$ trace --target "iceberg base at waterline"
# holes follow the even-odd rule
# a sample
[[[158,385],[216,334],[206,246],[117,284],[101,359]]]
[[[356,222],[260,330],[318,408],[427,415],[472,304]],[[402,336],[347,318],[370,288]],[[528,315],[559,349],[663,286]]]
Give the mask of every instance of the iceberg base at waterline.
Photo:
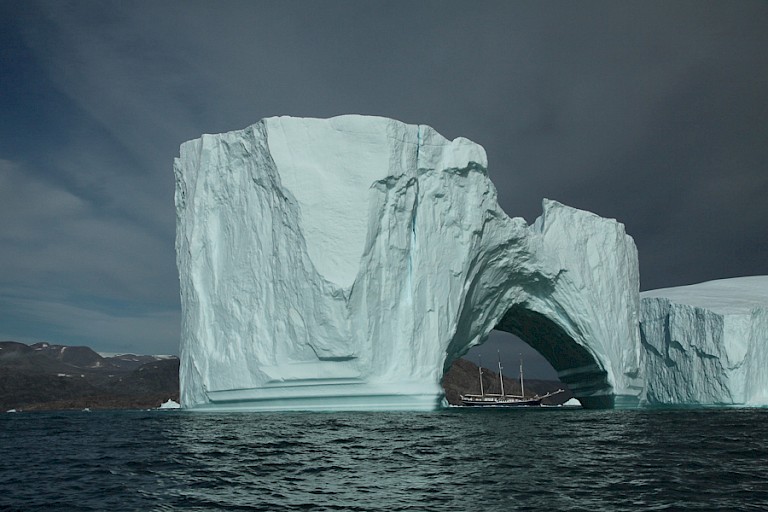
[[[253,389],[216,391],[208,394],[209,402],[196,406],[194,410],[227,411],[349,411],[402,410],[425,411],[435,410],[442,405],[443,394],[441,390],[429,389],[421,389],[407,383],[398,384],[352,383],[334,382],[331,378],[311,385],[262,387]]]

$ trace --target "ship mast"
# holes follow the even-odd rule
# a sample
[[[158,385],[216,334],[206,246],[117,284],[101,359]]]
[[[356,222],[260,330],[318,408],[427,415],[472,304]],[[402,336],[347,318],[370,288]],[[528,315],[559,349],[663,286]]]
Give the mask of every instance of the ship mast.
[[[483,376],[481,358],[482,357],[478,356],[478,364],[479,376],[480,390],[480,394],[483,398],[484,396],[484,392],[483,381],[482,374]]]
[[[503,368],[501,364],[500,355],[500,354],[497,350],[498,358],[499,376],[500,380],[501,392],[501,397],[505,396],[503,379],[503,375],[502,372]]]
[[[523,397],[525,397],[524,389],[523,372],[523,361],[521,356],[520,363],[520,375],[521,395]]]

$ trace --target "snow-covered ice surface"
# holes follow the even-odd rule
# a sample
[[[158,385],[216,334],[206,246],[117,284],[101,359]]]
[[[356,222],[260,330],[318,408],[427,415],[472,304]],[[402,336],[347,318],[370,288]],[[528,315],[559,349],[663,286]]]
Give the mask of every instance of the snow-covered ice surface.
[[[717,280],[693,285],[648,291],[641,294],[641,321],[642,341],[646,352],[647,400],[649,404],[690,404],[768,406],[768,275]]]
[[[465,138],[448,141],[427,125],[409,125],[386,118],[348,115],[325,120],[283,117],[265,119],[245,129],[184,142],[175,163],[177,223],[176,247],[182,297],[181,400],[184,407],[201,409],[264,410],[434,409],[444,402],[440,379],[454,359],[485,340],[494,327],[516,333],[544,354],[585,406],[610,407],[615,399],[632,404],[642,400],[641,349],[638,325],[639,283],[636,247],[619,222],[545,200],[541,217],[530,227],[522,218],[509,218],[497,204],[496,191],[488,177],[485,149]]]

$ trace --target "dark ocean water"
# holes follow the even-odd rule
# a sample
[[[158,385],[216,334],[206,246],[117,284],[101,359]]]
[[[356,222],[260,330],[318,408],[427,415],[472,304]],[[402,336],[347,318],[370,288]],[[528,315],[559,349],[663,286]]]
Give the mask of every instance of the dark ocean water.
[[[263,510],[457,511],[534,510],[613,511],[632,510],[768,510],[768,409],[592,411],[556,409],[516,410],[449,410],[433,413],[193,414],[179,411],[30,413],[0,414],[0,510]]]

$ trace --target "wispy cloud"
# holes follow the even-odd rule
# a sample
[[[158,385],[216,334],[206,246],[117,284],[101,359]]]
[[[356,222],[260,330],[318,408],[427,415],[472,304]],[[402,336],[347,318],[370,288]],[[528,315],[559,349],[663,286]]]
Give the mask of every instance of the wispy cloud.
[[[129,334],[137,345],[148,350],[153,347],[146,342],[161,343],[167,351],[174,351],[178,341],[177,284],[172,254],[166,239],[125,218],[111,216],[63,188],[33,175],[22,166],[6,161],[0,161],[0,246],[0,300],[4,327],[12,323],[9,317],[28,319],[15,331],[6,333],[8,337],[45,335],[55,342],[56,325],[62,337],[96,345],[125,343]],[[112,330],[100,328],[109,318],[120,319]],[[156,317],[174,321],[158,331]]]

